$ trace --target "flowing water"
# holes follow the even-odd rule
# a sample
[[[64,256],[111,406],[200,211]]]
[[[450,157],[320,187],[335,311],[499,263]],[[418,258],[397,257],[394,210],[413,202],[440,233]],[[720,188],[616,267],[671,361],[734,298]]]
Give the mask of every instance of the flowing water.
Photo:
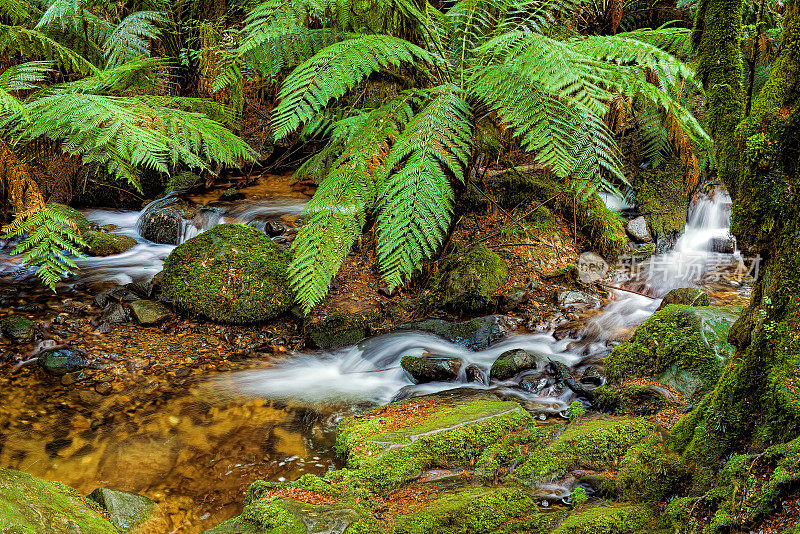
[[[87,493],[99,485],[141,492],[167,507],[175,532],[195,533],[239,512],[242,491],[252,479],[289,480],[305,472],[320,473],[339,467],[333,453],[333,434],[337,421],[356,410],[400,398],[464,386],[491,389],[519,400],[542,419],[558,417],[577,394],[548,378],[544,367],[555,360],[575,369],[600,363],[612,345],[653,313],[665,292],[674,287],[722,283],[736,292],[735,284],[712,280],[718,273],[734,271],[743,262],[739,254],[718,254],[711,251],[713,239],[728,237],[730,199],[722,190],[694,202],[686,229],[672,251],[640,263],[618,265],[608,283],[638,292],[611,290],[611,302],[570,337],[558,336],[554,330],[512,335],[482,351],[473,351],[430,334],[412,331],[377,336],[337,351],[294,354],[266,368],[220,373],[164,394],[155,380],[109,397],[77,391],[45,385],[38,389],[4,388],[18,379],[11,377],[0,385],[5,391],[0,412],[0,465],[17,468],[41,477],[59,480]],[[92,222],[137,239],[137,245],[123,255],[79,260],[80,273],[63,284],[70,290],[149,279],[158,272],[174,245],[155,244],[142,238],[138,231],[141,211],[90,210],[85,213]],[[271,222],[297,218],[308,195],[271,188],[269,180],[252,187],[244,201],[220,202],[217,195],[189,198],[204,206],[198,217],[185,221],[181,241],[222,222],[243,222],[265,231]],[[399,366],[402,356],[430,353],[464,360],[459,381],[414,385]],[[539,354],[541,365],[508,381],[484,385],[468,381],[463,370],[471,363],[486,375],[492,363],[503,351],[520,348]],[[13,257],[0,257],[0,281],[17,288],[33,275]],[[186,340],[164,347],[163,351],[188,348]],[[558,497],[565,489],[556,485],[548,491]],[[22,289],[16,289],[16,297],[25,298]]]

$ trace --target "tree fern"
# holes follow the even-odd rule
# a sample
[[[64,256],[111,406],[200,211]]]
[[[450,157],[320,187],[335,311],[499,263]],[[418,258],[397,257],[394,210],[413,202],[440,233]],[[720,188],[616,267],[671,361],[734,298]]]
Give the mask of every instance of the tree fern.
[[[20,216],[10,225],[4,238],[22,237],[22,241],[14,249],[14,254],[24,254],[26,263],[32,266],[37,266],[36,275],[55,292],[55,285],[63,275],[77,268],[72,256],[83,257],[82,250],[86,245],[72,220],[56,206],[49,205],[31,213]]]
[[[150,57],[150,42],[158,38],[162,29],[168,25],[169,21],[162,14],[152,11],[139,11],[130,14],[118,24],[103,42],[102,47],[107,60],[106,67],[118,66],[130,60],[142,57]]]
[[[0,53],[14,54],[18,53],[24,58],[45,58],[64,70],[81,74],[92,74],[100,71],[96,66],[79,54],[39,31],[30,29],[20,26],[9,26],[0,24]]]

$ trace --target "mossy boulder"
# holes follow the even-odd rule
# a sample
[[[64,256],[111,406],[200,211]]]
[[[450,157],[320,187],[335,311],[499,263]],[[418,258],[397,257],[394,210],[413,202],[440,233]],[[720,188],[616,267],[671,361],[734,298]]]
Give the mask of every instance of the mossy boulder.
[[[468,315],[484,312],[491,307],[492,303],[491,297],[493,292],[505,282],[508,274],[508,269],[503,259],[483,245],[470,250],[452,255],[444,260],[435,281],[435,292],[440,295],[440,303],[447,310],[458,315]]]
[[[79,211],[66,205],[53,203],[49,205],[50,208],[55,210],[70,220],[74,224],[76,229],[81,236],[85,236],[91,230],[91,225],[85,215]]]
[[[362,414],[350,417],[340,423],[337,438],[337,450],[346,457],[348,468],[356,470],[363,484],[374,489],[386,489],[400,485],[418,477],[431,468],[448,468],[468,466],[480,456],[488,445],[496,443],[508,434],[526,429],[533,424],[533,418],[517,402],[500,400],[496,395],[482,390],[458,389],[441,393],[413,398],[370,410]]]
[[[401,359],[401,366],[411,377],[417,383],[424,383],[438,381],[456,381],[463,362],[458,358],[450,357],[439,357],[432,355],[424,355],[422,356],[403,356]]]
[[[711,306],[697,307],[682,305],[668,305],[639,326],[630,340],[616,347],[603,363],[608,380],[618,383],[627,378],[638,377],[651,377],[690,397],[696,394],[706,391],[715,385],[733,351],[733,347],[727,341],[729,330],[741,311],[738,306],[715,307]]]
[[[655,521],[652,513],[647,507],[626,505],[616,506],[603,504],[603,505],[594,506],[572,514],[554,530],[552,534],[642,534],[652,531],[648,527]]]
[[[453,322],[437,319],[430,319],[401,326],[405,330],[417,330],[434,334],[454,343],[461,344],[472,350],[482,350],[507,336],[514,321],[514,318],[498,315],[492,315],[459,322]]]
[[[58,483],[45,481],[25,473],[0,467],[0,532],[12,534],[73,534],[77,532],[84,534],[119,534],[118,530],[100,511],[97,505],[71,488]]]
[[[16,343],[28,343],[34,340],[36,333],[36,323],[24,315],[16,314],[11,314],[0,319],[0,330],[3,336]]]
[[[185,228],[194,217],[199,213],[199,207],[186,200],[174,197],[167,197],[153,202],[145,208],[138,221],[138,231],[142,237],[155,243],[177,245],[183,237]]]
[[[673,160],[660,167],[643,172],[639,175],[634,183],[638,210],[645,218],[651,231],[657,239],[676,234],[680,232],[686,224],[690,198],[690,194],[686,189],[684,183],[685,169],[681,161]]]
[[[129,236],[122,235],[105,232],[90,232],[86,251],[89,256],[101,256],[101,257],[119,254],[123,253],[129,250],[137,244],[136,240]]]
[[[594,390],[594,403],[601,410],[619,415],[630,415],[641,416],[654,414],[673,405],[669,399],[654,387],[646,385],[631,384],[619,385],[606,384]]]
[[[669,291],[663,298],[661,303],[658,308],[658,311],[671,304],[675,304],[691,306],[711,306],[710,298],[707,293],[698,288],[685,287],[687,288],[676,288]]]
[[[253,323],[271,319],[289,310],[293,304],[293,297],[289,287],[286,272],[289,261],[289,253],[260,232],[248,226],[232,224],[221,224],[189,240],[175,248],[165,261],[162,288],[162,293],[180,309],[221,322],[239,324]]]
[[[514,349],[502,353],[493,363],[490,369],[490,378],[496,380],[508,380],[524,370],[535,369],[538,363],[547,361],[547,356],[530,352],[520,349]]]

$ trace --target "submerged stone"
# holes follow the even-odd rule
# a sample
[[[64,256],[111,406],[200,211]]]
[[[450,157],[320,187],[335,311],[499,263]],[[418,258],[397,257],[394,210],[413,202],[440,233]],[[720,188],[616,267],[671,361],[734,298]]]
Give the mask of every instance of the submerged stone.
[[[123,532],[129,532],[146,521],[152,515],[156,508],[155,503],[146,497],[129,491],[101,488],[97,488],[89,494],[88,498],[96,502],[106,510],[112,523]]]
[[[76,534],[119,534],[118,529],[95,509],[95,504],[65,485],[53,482],[48,482],[22,472],[0,467],[0,532],[17,533]]]
[[[29,343],[34,340],[36,332],[36,323],[32,320],[22,315],[16,314],[12,314],[0,319],[0,330],[5,337],[16,343]]]
[[[290,253],[257,230],[245,225],[221,224],[183,243],[174,249],[164,262],[164,273],[162,285],[163,294],[180,309],[221,322],[239,324],[253,323],[272,319],[289,310],[293,304],[293,296],[288,284],[287,271]]]
[[[68,348],[59,348],[46,350],[41,352],[38,357],[38,363],[44,370],[50,374],[59,376],[78,371],[84,369],[88,363],[84,355],[76,350]]]
[[[162,323],[172,316],[171,310],[166,306],[157,302],[149,300],[137,300],[129,304],[132,314],[138,323],[144,326],[155,325]]]
[[[717,382],[733,350],[727,339],[729,329],[740,313],[739,306],[712,306],[694,307],[682,305],[668,305],[639,326],[630,340],[616,347],[604,361],[604,369],[609,379],[617,383],[627,378],[638,377],[654,377],[687,396],[691,396],[708,390]]]

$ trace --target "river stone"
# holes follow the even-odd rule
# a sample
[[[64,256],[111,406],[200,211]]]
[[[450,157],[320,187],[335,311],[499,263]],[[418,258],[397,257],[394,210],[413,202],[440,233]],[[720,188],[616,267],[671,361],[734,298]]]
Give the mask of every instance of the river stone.
[[[628,222],[626,228],[629,235],[637,242],[647,242],[652,241],[652,237],[648,228],[647,222],[644,216],[640,216]]]
[[[597,367],[591,366],[587,366],[584,370],[580,380],[581,383],[590,385],[599,386],[603,384],[603,378],[600,372]]]
[[[499,296],[499,306],[504,310],[516,310],[522,307],[522,305],[529,301],[530,295],[527,290],[519,288],[511,288],[511,289]]]
[[[726,237],[715,237],[711,239],[710,244],[710,248],[712,252],[720,253],[725,254],[732,254],[735,252],[736,244],[735,240],[731,235]]]
[[[600,301],[597,297],[581,291],[568,290],[570,291],[563,291],[558,293],[557,298],[559,307],[566,310],[579,310],[589,308],[596,308],[600,306]]]
[[[16,314],[12,314],[0,319],[0,330],[4,336],[16,343],[29,343],[34,340],[36,332],[36,323],[30,319],[22,315]]]
[[[195,315],[201,315],[222,323],[247,324],[270,320],[289,310],[295,301],[287,280],[287,269],[290,259],[288,251],[251,226],[232,224],[221,224],[177,246],[165,260],[162,287],[163,295],[181,309]]]
[[[126,323],[129,319],[129,310],[119,302],[113,302],[108,304],[101,315],[101,322],[110,323]]]
[[[162,323],[172,316],[171,310],[161,303],[149,300],[140,300],[129,303],[132,314],[138,323],[144,326],[155,325]]]
[[[457,379],[462,363],[459,358],[447,357],[441,357],[430,355],[419,356],[405,356],[401,358],[401,366],[412,378],[417,383],[421,383],[445,381],[453,381]]]
[[[514,349],[502,353],[494,362],[491,367],[489,375],[490,379],[497,380],[507,380],[514,377],[517,374],[522,371],[536,368],[538,361],[544,361],[543,356],[519,349]]]
[[[690,288],[676,288],[671,290],[663,297],[662,301],[657,310],[660,310],[671,304],[676,304],[692,306],[710,306],[710,297],[703,291],[697,288]]]
[[[353,313],[341,310],[326,315],[308,318],[304,318],[304,331],[316,347],[324,349],[337,348],[356,344],[367,336],[369,318],[359,313]]]
[[[48,482],[25,473],[0,467],[0,532],[11,534],[24,533],[61,534],[119,534],[115,526],[94,509],[88,500],[73,489],[57,482]]]
[[[469,364],[465,369],[465,375],[467,382],[481,384],[485,385],[488,383],[487,378],[485,374],[478,366],[474,364]]]
[[[177,245],[184,234],[184,229],[199,212],[199,208],[195,205],[186,200],[174,197],[167,197],[149,204],[140,216],[138,223],[139,234],[146,239],[155,243]]]
[[[87,255],[102,257],[120,254],[126,252],[137,244],[136,240],[129,236],[122,235],[103,232],[92,232],[91,237],[88,242]]]
[[[58,376],[79,371],[85,368],[88,362],[83,354],[73,349],[67,348],[59,348],[46,350],[41,352],[38,357],[38,363],[47,373]]]
[[[400,328],[428,332],[444,338],[451,342],[460,344],[472,350],[483,350],[507,336],[513,327],[519,324],[520,320],[512,317],[497,315],[492,315],[459,322],[450,322],[438,319],[431,319],[415,323],[404,325]]]
[[[146,521],[152,515],[156,508],[155,503],[146,497],[129,491],[101,488],[97,488],[89,494],[88,498],[96,502],[106,510],[113,525],[123,532],[129,532]]]

